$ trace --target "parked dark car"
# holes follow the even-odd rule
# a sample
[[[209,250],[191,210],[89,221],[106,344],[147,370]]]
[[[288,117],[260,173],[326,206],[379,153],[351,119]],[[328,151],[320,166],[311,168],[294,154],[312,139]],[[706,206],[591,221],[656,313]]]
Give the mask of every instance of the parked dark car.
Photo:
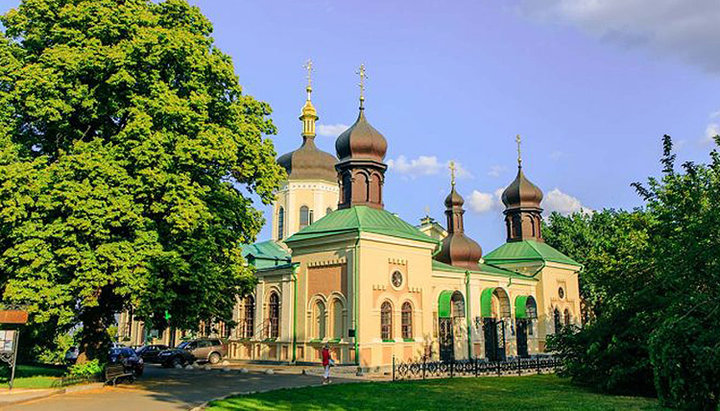
[[[158,355],[161,351],[169,349],[168,345],[154,344],[140,347],[136,351],[137,355],[141,357],[146,363],[159,363],[160,361]]]
[[[122,348],[111,348],[109,352],[109,364],[122,363],[126,371],[132,372],[135,377],[140,377],[144,371],[144,360],[135,353],[135,351],[128,347]]]
[[[170,366],[191,364],[195,361],[204,362],[208,362],[212,364],[218,364],[227,354],[227,345],[219,339],[213,338],[202,338],[180,343],[177,348],[165,350],[158,354],[159,361],[165,366]]]
[[[79,355],[79,351],[78,347],[74,346],[68,349],[65,354],[64,357],[65,362],[70,365],[75,364],[77,360]]]
[[[187,341],[174,348],[169,348],[158,353],[157,357],[160,364],[164,367],[168,367],[183,366],[194,363],[196,359],[192,353],[184,348],[187,344]]]

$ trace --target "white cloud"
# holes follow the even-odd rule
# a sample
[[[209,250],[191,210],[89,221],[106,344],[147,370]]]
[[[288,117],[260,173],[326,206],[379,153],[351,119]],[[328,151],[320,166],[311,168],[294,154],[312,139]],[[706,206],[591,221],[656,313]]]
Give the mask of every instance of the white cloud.
[[[563,192],[557,188],[555,188],[544,196],[542,207],[544,208],[546,216],[553,212],[557,212],[561,214],[566,215],[578,212],[582,212],[586,213],[594,211],[587,207],[583,206],[579,199]]]
[[[700,142],[704,145],[708,145],[714,143],[714,137],[720,133],[720,123],[717,122],[717,120],[720,116],[720,111],[717,111],[710,114],[709,118],[711,119],[711,123],[707,125],[704,135]]]
[[[403,154],[394,159],[389,159],[387,162],[389,168],[394,171],[407,176],[411,178],[415,178],[420,176],[435,175],[439,174],[443,170],[449,174],[449,165],[450,161],[444,162],[440,162],[436,156],[420,156],[414,159],[408,159]],[[472,174],[459,163],[455,162],[456,172],[457,178],[471,178]]]
[[[716,0],[528,0],[521,0],[521,10],[534,17],[551,21],[561,21],[575,25],[586,31],[603,39],[631,47],[645,47],[658,54],[669,55],[712,72],[720,72],[720,29],[720,3]]]
[[[701,143],[706,145],[714,143],[714,137],[720,133],[720,124],[716,123],[712,123],[707,125],[704,136],[701,141]]]
[[[507,171],[507,167],[502,165],[494,165],[490,167],[490,169],[487,174],[492,177],[499,177]]]
[[[491,211],[498,211],[504,208],[501,198],[504,188],[499,188],[493,193],[485,193],[474,189],[467,199],[467,205],[470,211],[481,214]]]
[[[317,124],[317,135],[325,137],[336,137],[340,135],[343,131],[347,130],[350,126],[343,124]]]

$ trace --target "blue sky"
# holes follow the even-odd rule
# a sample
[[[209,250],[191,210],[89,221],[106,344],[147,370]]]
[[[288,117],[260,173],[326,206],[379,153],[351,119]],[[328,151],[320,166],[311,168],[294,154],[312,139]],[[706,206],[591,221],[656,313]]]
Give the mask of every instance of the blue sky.
[[[244,91],[270,104],[279,133],[273,137],[278,155],[296,148],[301,143],[299,114],[304,98],[305,73],[301,65],[310,57],[315,64],[313,101],[319,112],[321,129],[329,134],[356,119],[358,102],[357,67],[364,62],[368,72],[366,103],[368,120],[389,140],[388,159],[391,163],[384,190],[385,208],[416,224],[428,206],[433,217],[444,222],[443,200],[450,186],[446,162],[456,160],[464,170],[457,187],[466,200],[466,230],[489,252],[504,241],[502,214],[495,193],[513,180],[516,169],[515,133],[523,136],[524,171],[546,194],[545,208],[563,211],[610,208],[633,208],[641,203],[629,184],[659,173],[660,137],[666,132],[679,141],[679,159],[706,160],[712,145],[706,136],[720,128],[718,90],[720,4],[713,0],[564,0],[452,1],[285,1],[192,0],[214,24],[216,44],[233,58]],[[334,154],[334,134],[317,137],[318,146]],[[3,11],[20,2],[8,0]],[[264,229],[259,238],[269,238],[269,228]]]

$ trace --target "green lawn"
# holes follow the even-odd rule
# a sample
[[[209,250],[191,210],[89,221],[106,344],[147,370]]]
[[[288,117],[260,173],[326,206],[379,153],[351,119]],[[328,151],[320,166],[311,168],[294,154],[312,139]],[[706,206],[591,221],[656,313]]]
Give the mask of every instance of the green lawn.
[[[279,390],[246,396],[233,397],[225,400],[212,402],[208,410],[418,410],[478,410],[489,409],[506,410],[510,409],[579,410],[660,410],[656,400],[639,397],[614,396],[598,394],[573,385],[567,381],[553,375],[536,375],[523,377],[492,377],[441,379],[423,381],[362,383],[340,384],[307,388]]]
[[[53,383],[59,383],[60,377],[65,374],[66,368],[61,366],[29,365],[18,365],[16,368],[14,384],[14,388],[49,388],[53,387]],[[4,363],[0,369],[0,387],[7,387],[10,375],[10,368]]]

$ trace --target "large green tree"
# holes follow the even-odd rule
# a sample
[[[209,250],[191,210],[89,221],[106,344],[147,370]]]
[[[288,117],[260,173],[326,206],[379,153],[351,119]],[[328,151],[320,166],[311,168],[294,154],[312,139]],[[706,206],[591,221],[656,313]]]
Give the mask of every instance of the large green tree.
[[[615,392],[656,392],[665,405],[682,408],[716,410],[720,400],[720,285],[720,154],[713,148],[708,164],[685,163],[677,167],[670,136],[663,136],[662,176],[649,178],[646,184],[632,184],[645,202],[644,208],[631,212],[605,211],[591,215],[552,216],[545,232],[548,243],[582,262],[581,285],[592,314],[581,330],[565,330],[550,339],[550,346],[565,360],[562,372],[578,382]]]
[[[236,296],[249,289],[254,276],[244,265],[239,244],[253,241],[264,220],[253,206],[252,195],[267,203],[282,177],[271,141],[263,136],[275,133],[268,105],[242,93],[231,59],[214,46],[210,21],[184,0],[26,0],[1,18],[5,30],[0,41],[0,272],[5,301],[28,304],[34,323],[54,321],[61,327],[83,322],[82,350],[91,358],[98,356],[114,312],[132,307],[136,314],[161,326],[164,311],[173,313],[169,325],[194,329],[198,321],[207,318],[229,319]]]

